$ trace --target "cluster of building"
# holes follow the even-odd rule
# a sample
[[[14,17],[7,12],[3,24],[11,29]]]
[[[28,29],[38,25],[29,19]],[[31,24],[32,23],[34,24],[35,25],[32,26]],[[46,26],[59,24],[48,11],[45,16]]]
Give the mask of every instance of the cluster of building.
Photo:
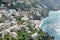
[[[20,30],[23,26],[29,34],[31,31],[29,30],[29,26],[31,26],[31,27],[33,30],[38,30],[39,31],[39,25],[43,18],[43,15],[44,17],[48,16],[48,14],[45,11],[48,11],[43,9],[41,6],[38,5],[36,7],[27,8],[27,9],[25,9],[25,11],[21,10],[21,8],[17,8],[17,10],[14,9],[8,9],[7,7],[4,7],[4,5],[2,3],[0,8],[0,33],[2,33],[2,37],[4,39],[4,37],[6,33],[9,33],[12,36],[16,38],[18,38],[16,37],[17,36],[17,33],[12,30]],[[12,0],[1,0],[3,3],[8,3],[8,5],[10,5],[10,3],[9,2],[13,2],[13,4],[15,4],[19,2],[23,3],[23,1],[19,0],[15,2],[14,2]],[[22,17],[21,20],[24,20],[23,24],[20,23],[20,24],[17,23],[17,20],[16,17]],[[31,35],[33,39],[34,38],[34,40],[36,39],[37,40],[36,38],[38,36],[38,33],[35,33]],[[25,3],[30,5],[31,3],[28,0],[24,0]],[[42,12],[44,12],[42,13]],[[44,10],[44,11],[43,10]],[[3,22],[2,21],[3,21]]]

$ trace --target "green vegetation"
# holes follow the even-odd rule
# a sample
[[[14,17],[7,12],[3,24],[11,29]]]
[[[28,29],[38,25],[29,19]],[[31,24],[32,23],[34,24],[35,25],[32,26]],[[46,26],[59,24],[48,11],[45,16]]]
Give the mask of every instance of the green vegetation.
[[[16,16],[17,22],[19,24],[23,24],[24,20],[21,20],[22,17],[20,16]]]
[[[18,30],[17,32],[18,36],[18,40],[31,40],[31,35],[28,33],[27,32]]]
[[[5,21],[4,20],[0,20],[0,23],[4,23]]]
[[[16,39],[7,33],[4,38],[6,39],[4,40],[18,40]]]
[[[16,16],[17,21],[21,21],[21,17],[20,16]]]
[[[29,7],[30,6],[28,6],[24,3],[16,3],[16,5],[11,4],[9,7],[7,4],[7,8],[12,9],[21,8],[19,9],[24,10]]]
[[[21,29],[23,30],[17,30],[16,33],[18,34],[18,38],[17,36],[18,40],[32,40],[31,35],[35,33],[36,32],[39,34],[38,39],[39,40],[52,40],[52,38],[46,33],[41,30],[39,30],[39,32],[30,28],[31,33],[27,33],[25,30],[27,29],[23,28]]]
[[[6,40],[10,40],[10,35],[8,34],[6,34],[5,37]]]
[[[38,37],[37,39],[40,40],[52,40],[52,36],[51,38],[47,33],[44,32],[40,29],[39,31],[35,29],[32,28],[31,25],[29,26],[27,26],[31,32],[29,33],[25,30],[27,29],[23,27],[19,30],[15,30],[16,33],[18,34],[17,39],[16,39],[7,33],[4,38],[6,40],[32,40],[31,35],[37,32],[39,36]],[[23,22],[23,20],[21,20],[21,17],[17,16],[16,19],[17,17],[17,21]],[[0,40],[2,40],[1,36],[0,35]]]
[[[17,3],[16,7],[17,5],[17,8],[21,8],[23,11],[25,7],[26,9],[26,4],[24,3]]]
[[[1,37],[2,34],[0,34],[0,40],[3,40]]]

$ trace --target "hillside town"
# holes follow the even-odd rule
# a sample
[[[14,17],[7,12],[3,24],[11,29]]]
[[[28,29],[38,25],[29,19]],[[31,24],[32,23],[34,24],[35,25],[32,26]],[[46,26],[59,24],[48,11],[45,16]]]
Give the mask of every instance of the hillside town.
[[[2,0],[0,1],[0,40],[53,40],[54,39],[54,37],[51,37],[48,35],[48,33],[44,32],[39,28],[39,25],[44,18],[46,18],[48,16],[48,9],[45,8],[40,6],[40,5],[34,5],[34,1],[32,1],[31,2],[27,0],[19,0],[17,1],[17,0]],[[19,5],[17,5],[18,3]],[[34,6],[32,6],[33,4]],[[17,6],[19,6],[17,7]],[[19,3],[20,3],[20,4]],[[16,5],[17,5],[17,6]]]

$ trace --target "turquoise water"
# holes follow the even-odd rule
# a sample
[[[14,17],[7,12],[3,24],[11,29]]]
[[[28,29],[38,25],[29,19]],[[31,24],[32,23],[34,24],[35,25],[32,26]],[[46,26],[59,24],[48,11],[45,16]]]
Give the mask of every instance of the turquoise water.
[[[45,18],[41,23],[39,26],[43,31],[47,32],[50,36],[54,36],[55,39],[53,40],[60,40],[60,12],[58,11],[50,11],[49,13],[49,17]]]

